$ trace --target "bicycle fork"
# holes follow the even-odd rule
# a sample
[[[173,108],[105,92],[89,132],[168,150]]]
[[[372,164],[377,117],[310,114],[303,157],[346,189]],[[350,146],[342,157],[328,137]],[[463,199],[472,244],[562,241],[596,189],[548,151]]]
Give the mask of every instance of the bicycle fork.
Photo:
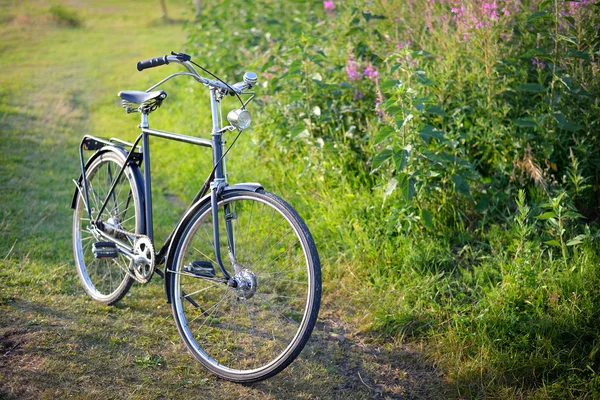
[[[219,268],[228,281],[233,282],[232,278],[226,269],[223,263],[220,249],[218,201],[223,189],[227,184],[224,165],[222,132],[220,132],[218,107],[220,106],[215,89],[210,90],[213,130],[212,134],[213,142],[213,159],[217,164],[215,167],[215,176],[213,182],[211,182],[211,204],[213,224],[213,234],[215,257]],[[234,274],[238,273],[240,269],[236,261],[232,219],[233,217],[229,205],[224,205],[224,220],[226,229],[230,261],[234,267]]]

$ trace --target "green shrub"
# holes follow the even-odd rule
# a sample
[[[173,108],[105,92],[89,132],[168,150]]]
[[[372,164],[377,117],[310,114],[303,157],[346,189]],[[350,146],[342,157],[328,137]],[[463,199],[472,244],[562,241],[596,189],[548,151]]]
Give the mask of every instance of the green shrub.
[[[355,276],[358,303],[369,304],[370,328],[383,334],[426,343],[432,355],[466,396],[577,398],[588,392],[599,397],[599,308],[598,229],[592,222],[599,210],[600,136],[596,133],[600,120],[598,51],[599,7],[588,1],[512,0],[450,2],[446,1],[354,2],[285,2],[260,0],[252,13],[241,0],[208,3],[199,22],[189,26],[190,44],[196,56],[232,80],[246,69],[258,69],[261,76],[257,101],[260,109],[253,133],[253,143],[265,162],[260,166],[272,180],[266,186],[284,193],[309,221],[326,267],[325,278],[334,281]]]

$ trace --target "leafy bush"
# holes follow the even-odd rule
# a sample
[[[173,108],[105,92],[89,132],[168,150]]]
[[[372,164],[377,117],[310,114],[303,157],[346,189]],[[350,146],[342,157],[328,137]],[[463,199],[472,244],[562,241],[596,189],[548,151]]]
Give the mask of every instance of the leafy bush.
[[[440,0],[392,2],[281,2],[261,0],[253,13],[241,0],[207,4],[200,22],[190,26],[190,44],[199,58],[218,66],[226,77],[240,76],[244,69],[258,68],[262,74],[258,102],[261,107],[252,138],[276,189],[285,192],[309,219],[327,267],[325,277],[335,281],[350,275],[359,277],[360,285],[354,289],[362,304],[375,304],[369,312],[371,328],[389,335],[428,343],[432,354],[467,396],[507,396],[577,397],[586,392],[600,394],[597,351],[600,338],[598,280],[597,227],[591,222],[598,217],[600,140],[596,132],[600,119],[598,94],[600,42],[596,33],[600,20],[599,6],[589,1],[512,0],[452,2]]]

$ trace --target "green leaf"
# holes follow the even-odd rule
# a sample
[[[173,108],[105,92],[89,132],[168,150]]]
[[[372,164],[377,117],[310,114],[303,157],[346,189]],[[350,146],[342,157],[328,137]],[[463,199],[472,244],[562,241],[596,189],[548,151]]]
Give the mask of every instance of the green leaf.
[[[535,217],[537,219],[546,220],[544,219],[554,218],[556,217],[555,213],[553,211],[549,211]]]
[[[398,100],[395,98],[391,98],[389,99],[384,101],[379,105],[387,109],[387,108],[393,105],[397,105]]]
[[[444,132],[430,125],[426,125],[421,129],[419,131],[419,135],[425,142],[425,143],[429,144],[430,139],[433,138],[437,139],[439,141],[445,141],[446,139],[444,135]]]
[[[441,107],[437,106],[433,106],[426,108],[426,112],[442,116],[442,117],[446,117],[447,115],[443,109]]]
[[[415,185],[414,187],[415,182],[414,178],[409,177],[407,173],[401,173],[398,177],[398,188],[403,198],[407,201],[411,201],[414,196],[415,192]]]
[[[399,83],[401,81],[390,79],[392,80],[387,80],[382,83],[381,82],[380,88],[383,89],[387,89],[396,87]]]
[[[589,53],[578,51],[572,50],[570,50],[567,52],[568,56],[569,56],[586,60],[591,60]]]
[[[285,55],[300,54],[302,51],[300,47],[294,47],[290,49],[285,53]],[[297,60],[294,61],[299,63],[301,61]]]
[[[558,124],[559,128],[567,131],[576,132],[584,129],[584,127],[567,120],[565,116],[560,112],[556,112],[552,114],[556,120]]]
[[[420,215],[421,213],[421,220],[423,221],[423,225],[429,230],[433,230],[433,225],[432,216],[429,210],[425,209],[422,209]]]
[[[517,87],[516,90],[521,91],[541,92],[545,92],[546,90],[543,86],[537,83],[525,83],[527,84],[522,84]]]
[[[404,148],[398,151],[394,152],[393,157],[394,164],[398,172],[402,172],[406,166],[412,150],[412,147],[409,145]]]
[[[576,212],[571,211],[567,211],[563,216],[564,218],[573,219],[585,218],[584,216]]]
[[[544,49],[534,48],[536,49],[531,49],[521,56],[521,58],[529,58],[527,59],[536,58],[551,58],[551,57]]]
[[[554,0],[543,0],[538,6],[539,11],[540,10],[544,10],[547,7],[552,4]]]
[[[566,243],[567,246],[571,246],[578,245],[584,242],[586,236],[582,234],[579,235],[573,238]]]
[[[295,101],[300,100],[304,98],[304,93],[300,91],[296,90],[291,92],[290,93],[290,98],[289,96],[290,101]]]
[[[569,35],[555,34],[555,36],[558,40],[570,43],[576,46],[580,46],[576,37],[572,35]]]
[[[551,246],[561,247],[561,246],[560,242],[555,239],[553,239],[545,242],[544,243]]]
[[[531,22],[545,17],[549,17],[550,15],[548,12],[544,11],[539,11],[532,14],[528,17],[527,22]]]
[[[295,60],[290,64],[288,72],[291,75],[300,72],[302,65],[301,61],[297,60]]]
[[[394,134],[394,129],[389,126],[385,126],[381,128],[377,134],[374,139],[374,143],[377,144],[381,143],[383,141],[389,137],[393,132]]]
[[[315,81],[321,82],[323,80],[321,74],[317,72],[317,73],[312,74],[311,77],[312,80]]]
[[[383,197],[384,197],[384,201],[389,195],[391,195],[396,188],[398,183],[398,180],[394,178],[392,178],[387,184],[384,190]]]
[[[363,12],[362,14],[365,19],[367,22],[371,20],[372,19],[385,19],[385,16],[380,15],[372,14],[368,12]]]
[[[397,130],[398,128],[399,130],[404,126],[405,122],[405,120],[403,119],[396,119]]]
[[[373,171],[374,170],[380,167],[386,160],[390,158],[393,154],[392,150],[388,149],[384,149],[373,158],[372,167]]]
[[[272,54],[267,61],[263,65],[261,69],[264,71],[268,70],[270,67],[274,65],[275,58]]]
[[[298,124],[291,128],[290,132],[292,137],[296,136],[297,135],[301,132],[305,130],[305,125],[303,124]]]
[[[525,117],[527,118],[522,118],[514,120],[513,121],[514,124],[519,127],[535,128],[539,126],[535,118],[531,117]]]
[[[454,182],[456,192],[463,195],[467,197],[471,197],[471,195],[470,188],[468,183],[463,177],[459,175],[456,175],[452,177],[453,184]]]

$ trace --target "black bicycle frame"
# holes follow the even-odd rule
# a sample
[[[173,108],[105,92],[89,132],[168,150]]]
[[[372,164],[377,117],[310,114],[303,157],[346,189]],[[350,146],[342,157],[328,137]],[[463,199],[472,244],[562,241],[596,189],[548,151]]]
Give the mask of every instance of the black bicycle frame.
[[[101,221],[100,217],[106,208],[110,198],[113,194],[117,183],[130,163],[142,161],[144,170],[143,189],[145,204],[145,233],[154,244],[152,205],[151,182],[150,151],[149,137],[151,136],[212,148],[213,162],[213,171],[186,210],[190,209],[193,204],[206,195],[210,185],[215,257],[219,267],[225,278],[229,280],[230,276],[223,264],[220,252],[218,222],[218,200],[222,190],[227,184],[223,166],[224,160],[222,134],[220,130],[217,110],[219,101],[215,89],[211,87],[211,109],[213,120],[212,140],[178,134],[149,128],[148,114],[142,114],[141,133],[133,144],[115,138],[105,139],[89,135],[85,135],[79,148],[80,156],[83,192],[79,186],[80,194],[84,196],[86,209],[93,225],[98,226]],[[83,150],[97,150],[106,145],[114,145],[119,144],[130,147],[126,160],[113,181],[95,220],[92,216],[89,201],[88,187],[83,154]],[[174,232],[172,231],[157,254],[157,264],[163,263]],[[235,258],[232,227],[231,222],[226,219],[227,238],[231,255]],[[142,141],[141,154],[135,151]]]

